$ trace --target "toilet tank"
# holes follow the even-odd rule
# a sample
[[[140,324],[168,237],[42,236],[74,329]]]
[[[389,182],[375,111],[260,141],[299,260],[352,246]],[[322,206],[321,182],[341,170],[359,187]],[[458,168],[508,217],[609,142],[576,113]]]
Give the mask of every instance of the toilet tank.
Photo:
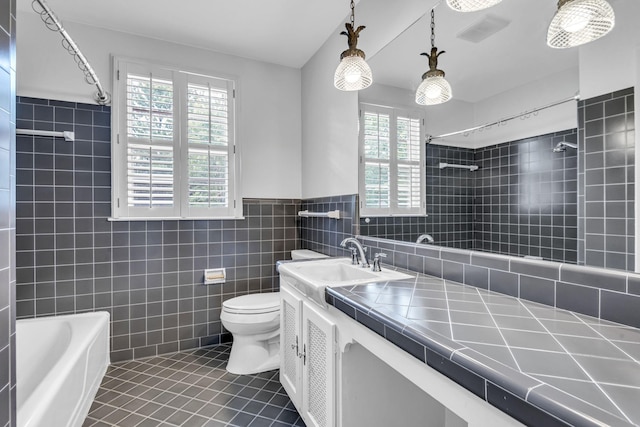
[[[291,253],[291,259],[294,260],[308,259],[327,258],[328,256],[317,252],[306,249],[302,249],[298,250],[292,250]]]

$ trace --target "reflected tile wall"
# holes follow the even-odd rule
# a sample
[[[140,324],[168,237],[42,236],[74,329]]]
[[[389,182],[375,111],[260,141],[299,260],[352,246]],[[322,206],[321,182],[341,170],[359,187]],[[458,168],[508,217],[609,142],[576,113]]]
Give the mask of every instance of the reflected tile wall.
[[[18,99],[18,123],[21,128],[75,131],[76,142],[67,142],[62,138],[22,136],[18,137],[17,172],[17,313],[22,318],[102,310],[111,312],[112,361],[123,360],[188,349],[231,340],[219,321],[223,300],[248,293],[276,291],[279,286],[274,267],[276,261],[289,258],[298,241],[296,215],[300,207],[300,200],[260,199],[244,199],[243,204],[244,219],[218,221],[108,221],[111,206],[110,109],[105,107],[22,97]],[[228,281],[222,285],[203,285],[203,269],[225,267]]]
[[[428,143],[426,153],[427,158],[426,175],[426,203],[430,230],[425,232],[431,234],[437,244],[449,247],[465,249],[470,249],[474,248],[473,219],[473,210],[476,173],[465,169],[451,168],[440,168],[440,163],[446,163],[458,165],[472,165],[476,163],[474,150],[454,147],[441,146]]]
[[[634,246],[635,242],[635,214],[634,210],[635,196],[635,136],[634,89],[630,88],[578,102],[580,152],[579,157],[579,178],[581,182],[579,225],[580,264],[633,271],[635,266]]]
[[[368,236],[414,242],[421,233],[432,234],[437,245],[463,249],[473,249],[511,255],[541,257],[548,260],[576,263],[577,256],[577,152],[571,148],[556,154],[552,149],[561,141],[577,143],[576,129],[475,149],[476,150],[427,144],[426,190],[427,217],[372,217],[359,219],[361,233]],[[440,163],[463,165],[476,165],[481,168],[476,171],[454,168],[439,168]]]
[[[16,57],[16,0],[0,2],[0,427],[16,426],[16,378],[15,291],[16,285],[15,262],[15,115]]]
[[[430,234],[438,245],[468,249],[472,249],[474,244],[473,221],[473,199],[474,191],[473,176],[469,171],[452,168],[441,169],[438,165],[442,162],[468,165],[474,163],[474,150],[433,144],[428,144],[426,150],[426,204],[428,216],[374,217],[359,219],[360,233],[364,235],[408,242],[415,242],[419,236],[424,233]]]
[[[559,142],[577,143],[577,131],[573,129],[474,150],[476,162],[480,169],[475,173],[475,201],[474,205],[475,249],[510,255],[540,257],[546,260],[577,263],[577,150],[568,147],[565,152],[552,152]]]

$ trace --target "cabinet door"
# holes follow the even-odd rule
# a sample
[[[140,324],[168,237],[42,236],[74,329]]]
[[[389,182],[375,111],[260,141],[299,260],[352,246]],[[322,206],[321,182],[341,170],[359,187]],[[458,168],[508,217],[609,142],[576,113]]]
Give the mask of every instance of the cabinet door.
[[[281,323],[280,360],[280,381],[297,409],[301,411],[302,396],[302,340],[301,327],[300,323],[301,319],[302,301],[298,296],[281,286]]]
[[[303,347],[302,351],[303,357],[303,406],[304,418],[308,426],[321,427],[333,427],[335,418],[334,410],[335,392],[335,356],[334,352],[335,324],[311,304],[305,303],[303,309]]]

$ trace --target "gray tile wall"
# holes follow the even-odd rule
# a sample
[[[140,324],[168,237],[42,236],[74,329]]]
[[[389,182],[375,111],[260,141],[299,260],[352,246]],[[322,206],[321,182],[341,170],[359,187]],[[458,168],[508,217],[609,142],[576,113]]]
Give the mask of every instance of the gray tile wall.
[[[110,108],[100,106],[21,97],[18,101],[18,124],[20,128],[75,131],[76,142],[66,142],[63,138],[19,136],[17,143],[17,315],[22,318],[103,310],[111,312],[112,361],[124,360],[197,347],[230,340],[219,320],[223,300],[248,293],[273,291],[279,289],[274,267],[276,260],[289,258],[298,241],[296,215],[300,207],[300,200],[245,199],[243,209],[245,218],[241,220],[207,221],[132,221],[110,222],[111,177],[110,172]],[[203,286],[203,269],[226,267],[227,284]]]
[[[16,280],[15,267],[15,126],[16,46],[16,0],[0,1],[0,427],[16,426],[16,370],[15,299]]]
[[[367,236],[410,242],[415,242],[420,235],[427,232],[433,236],[435,233],[434,227],[431,221],[432,216],[402,216],[400,217],[396,216],[388,217],[367,217],[359,218],[359,223],[360,233]]]
[[[473,212],[476,172],[471,172],[465,169],[449,168],[440,169],[439,162],[461,165],[475,165],[475,150],[461,148],[427,144],[426,151],[426,196],[427,210],[430,227],[426,233],[431,234],[437,244],[449,247],[472,249],[474,245],[473,220]]]
[[[352,195],[308,199],[301,200],[301,209],[311,212],[325,212],[336,210],[341,210],[341,220],[318,217],[300,217],[299,222],[300,247],[312,250],[332,256],[345,256],[349,253],[338,246],[344,238],[359,234],[358,230],[357,195]]]
[[[633,271],[635,266],[634,246],[635,242],[635,215],[634,211],[635,191],[635,142],[634,87],[581,101],[578,105],[579,131],[579,178],[580,182],[579,207],[579,264]]]
[[[481,168],[473,173],[475,190],[474,215],[474,226],[475,230],[474,249],[516,256],[532,256],[560,262],[577,263],[577,151],[570,148],[556,154],[552,149],[560,142],[577,143],[577,131],[573,129],[478,149],[474,151],[475,162]]]

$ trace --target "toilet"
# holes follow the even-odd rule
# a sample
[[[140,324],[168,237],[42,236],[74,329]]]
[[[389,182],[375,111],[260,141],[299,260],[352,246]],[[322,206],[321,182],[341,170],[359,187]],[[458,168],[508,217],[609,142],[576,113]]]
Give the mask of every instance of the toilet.
[[[240,296],[224,301],[220,318],[223,325],[233,336],[233,342],[227,366],[227,372],[240,375],[253,374],[278,369],[280,364],[279,354],[280,334],[280,292],[259,293]],[[308,250],[293,250],[291,254],[293,260],[323,258],[328,256]]]

